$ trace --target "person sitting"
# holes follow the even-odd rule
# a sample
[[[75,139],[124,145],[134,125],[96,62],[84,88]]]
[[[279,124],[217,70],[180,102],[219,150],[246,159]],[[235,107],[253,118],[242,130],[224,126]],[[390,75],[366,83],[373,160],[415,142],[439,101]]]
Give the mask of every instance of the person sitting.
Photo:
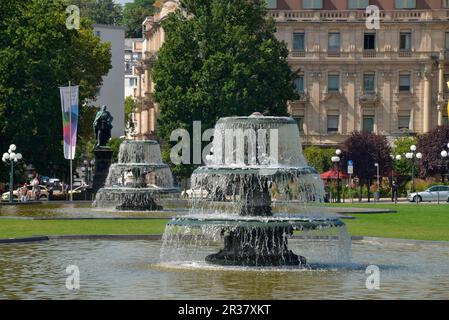
[[[27,183],[25,183],[22,188],[19,189],[20,199],[20,201],[25,203],[26,202],[28,201],[28,187]]]

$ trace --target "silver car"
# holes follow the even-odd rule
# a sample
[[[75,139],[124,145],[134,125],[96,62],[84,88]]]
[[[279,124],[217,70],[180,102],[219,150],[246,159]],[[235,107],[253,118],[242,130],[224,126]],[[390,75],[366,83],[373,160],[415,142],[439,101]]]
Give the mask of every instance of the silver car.
[[[437,201],[445,201],[449,202],[449,186],[432,186],[426,190],[421,192],[410,193],[408,196],[408,200],[411,202],[422,201],[426,202]]]

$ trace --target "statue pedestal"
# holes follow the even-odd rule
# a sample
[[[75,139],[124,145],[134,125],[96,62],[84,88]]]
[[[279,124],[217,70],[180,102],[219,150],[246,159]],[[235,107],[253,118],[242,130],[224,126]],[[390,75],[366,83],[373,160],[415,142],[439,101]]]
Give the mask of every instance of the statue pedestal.
[[[112,161],[112,157],[113,151],[108,147],[100,147],[102,148],[97,148],[93,150],[95,157],[95,173],[93,179],[93,186],[92,190],[95,194],[100,188],[104,187],[105,183],[109,170]]]

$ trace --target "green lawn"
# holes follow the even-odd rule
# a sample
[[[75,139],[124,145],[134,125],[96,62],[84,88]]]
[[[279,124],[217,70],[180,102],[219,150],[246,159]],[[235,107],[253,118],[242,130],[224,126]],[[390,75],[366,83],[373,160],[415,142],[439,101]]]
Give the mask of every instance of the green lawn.
[[[85,235],[102,234],[111,235],[118,234],[122,235],[131,234],[159,234],[163,233],[167,220],[71,220],[31,220],[9,219],[0,219],[0,238],[8,238],[25,237],[37,235]]]
[[[367,207],[392,209],[397,211],[397,213],[389,214],[349,214],[357,218],[353,220],[344,220],[348,226],[350,234],[354,236],[364,236],[422,240],[445,241],[449,241],[449,205],[445,204],[438,205],[420,204],[400,204],[396,205],[392,204],[372,204],[350,205],[346,204],[341,206]]]
[[[348,226],[350,234],[354,236],[364,236],[407,239],[442,241],[449,241],[449,205],[445,204],[438,205],[414,204],[365,204],[344,204],[340,206],[385,208],[397,210],[397,213],[389,214],[350,214],[358,219],[344,221]],[[167,220],[63,220],[32,220],[10,219],[0,219],[0,238],[23,237],[38,235],[62,235],[115,234],[159,234],[163,233]]]

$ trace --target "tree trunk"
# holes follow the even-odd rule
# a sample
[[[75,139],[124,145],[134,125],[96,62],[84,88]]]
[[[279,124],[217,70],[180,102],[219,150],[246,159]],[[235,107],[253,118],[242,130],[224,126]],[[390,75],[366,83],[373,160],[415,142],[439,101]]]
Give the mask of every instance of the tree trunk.
[[[367,185],[368,195],[368,202],[371,202],[371,193],[370,189],[371,185],[371,178],[368,178],[367,183],[368,181]]]
[[[360,190],[359,195],[359,202],[362,202],[363,196],[363,180],[361,179],[359,179],[359,186]]]

